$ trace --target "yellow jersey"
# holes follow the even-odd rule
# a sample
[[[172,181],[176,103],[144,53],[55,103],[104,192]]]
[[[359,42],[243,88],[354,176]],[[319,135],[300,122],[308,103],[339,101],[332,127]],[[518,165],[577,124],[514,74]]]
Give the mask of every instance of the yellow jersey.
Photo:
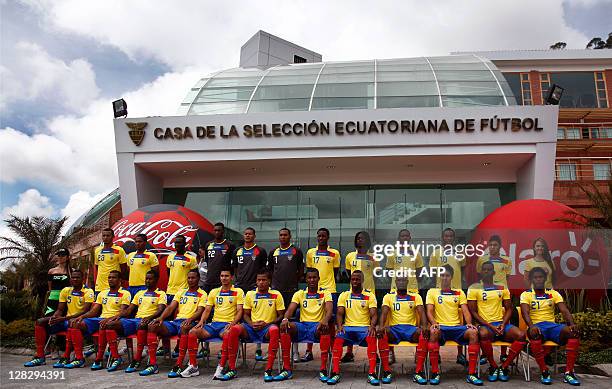
[[[159,262],[157,257],[153,252],[146,251],[142,254],[135,252],[129,253],[127,256],[127,263],[129,267],[129,286],[145,286],[146,273],[151,270],[151,268],[158,266]]]
[[[375,267],[379,267],[379,263],[375,261],[371,255],[367,254],[359,254],[355,251],[348,254],[345,258],[345,266],[347,270],[351,273],[356,270],[359,270],[363,272],[363,281],[362,286],[364,290],[374,292],[375,290],[375,285],[373,272]]]
[[[437,250],[431,255],[429,264],[430,268],[433,267],[440,267],[444,266],[449,265],[453,268],[453,275],[451,283],[451,289],[462,289],[462,269],[466,264],[466,259],[460,260],[456,259],[456,257],[452,255],[446,256],[442,250]],[[436,288],[441,288],[441,280],[439,276],[436,279]]]
[[[502,321],[504,312],[503,307],[503,300],[510,300],[510,291],[503,285],[495,284],[489,287],[484,287],[483,283],[476,283],[468,288],[467,301],[477,301],[477,310],[480,317],[484,320],[489,323]]]
[[[99,318],[109,318],[115,316],[119,314],[123,305],[129,306],[131,300],[131,296],[128,290],[121,288],[116,292],[111,292],[109,288],[99,293],[95,303],[102,305],[102,312]]]
[[[187,319],[192,317],[196,312],[199,307],[206,307],[207,295],[204,290],[198,288],[197,291],[190,292],[189,289],[184,289],[179,292],[174,296],[174,301],[178,301],[178,312],[175,319]]]
[[[525,274],[529,275],[529,272],[534,268],[539,267],[545,270],[547,275],[545,283],[545,289],[553,289],[552,279],[552,275],[554,271],[546,261],[538,261],[533,258],[531,258],[524,261],[525,264],[524,267]]]
[[[166,264],[167,267],[170,271],[167,289],[167,295],[174,295],[182,289],[188,289],[187,276],[190,270],[198,268],[198,263],[196,257],[187,253],[180,255],[176,253],[173,253],[168,256]]]
[[[390,309],[389,322],[389,326],[400,325],[410,325],[417,326],[418,318],[417,306],[423,306],[423,302],[421,296],[418,294],[408,294],[404,296],[400,296],[396,293],[388,293],[383,298],[382,306],[386,306]]]
[[[373,293],[364,290],[362,293],[356,294],[352,293],[352,291],[345,291],[340,294],[337,305],[345,308],[344,326],[370,326],[370,308],[377,308],[377,303],[375,295]]]
[[[293,294],[291,302],[297,304],[300,310],[300,322],[321,322],[324,318],[326,313],[325,310],[325,303],[332,302],[331,293],[326,291],[311,294],[306,290],[299,290]]]
[[[112,247],[107,249],[102,246],[96,247],[94,251],[94,264],[98,266],[95,288],[96,291],[100,292],[106,289],[109,289],[108,278],[109,273],[113,270],[121,271],[120,265],[127,263],[126,254],[122,247],[114,244],[113,243]]]
[[[454,289],[443,291],[439,288],[431,288],[426,295],[426,304],[430,304],[434,306],[434,320],[441,325],[450,326],[456,326],[460,325],[462,321],[461,318],[462,313],[460,311],[461,305],[467,304],[466,294],[460,289]]]
[[[537,295],[535,291],[532,289],[522,293],[520,297],[520,303],[529,305],[529,315],[533,324],[541,322],[555,322],[555,304],[563,302],[563,298],[558,292],[553,289],[545,289],[545,292],[541,295]]]
[[[336,292],[336,286],[334,270],[340,267],[340,253],[336,250],[329,247],[325,250],[320,250],[317,248],[312,248],[308,250],[306,258],[306,267],[315,268],[319,271],[320,278],[319,285],[319,290],[334,293]]]
[[[387,257],[386,268],[398,271],[402,269],[406,272],[410,270],[414,277],[409,276],[406,274],[408,280],[407,289],[412,292],[417,293],[419,287],[417,269],[424,267],[424,262],[420,253],[416,253],[416,256],[412,255],[398,256],[394,254]],[[396,276],[392,277],[391,291],[396,291]]]
[[[244,309],[248,309],[251,310],[251,321],[263,321],[267,323],[273,323],[277,318],[277,312],[285,309],[284,301],[282,295],[277,290],[269,289],[267,293],[261,293],[257,290],[248,291],[245,297],[244,304]]]
[[[74,287],[67,287],[60,290],[59,303],[64,302],[67,306],[67,311],[66,316],[72,316],[79,313],[84,313],[85,304],[94,302],[94,291],[91,289],[83,287],[79,290],[74,290]]]
[[[211,290],[206,305],[214,308],[214,312],[212,322],[220,322],[229,323],[233,321],[236,315],[238,305],[244,305],[244,294],[243,290],[232,285],[230,290],[224,291],[219,287]]]
[[[490,260],[493,264],[495,273],[493,279],[494,284],[502,285],[508,289],[507,281],[507,277],[511,274],[512,268],[511,261],[509,257],[505,256],[491,257],[488,253],[478,258],[476,265],[476,271],[481,274],[482,265]]]
[[[151,316],[156,313],[159,306],[162,305],[167,305],[167,297],[165,292],[159,289],[154,290],[156,291],[151,292],[147,290],[141,290],[137,292],[133,298],[131,304],[138,306],[137,312],[135,318],[146,318]]]

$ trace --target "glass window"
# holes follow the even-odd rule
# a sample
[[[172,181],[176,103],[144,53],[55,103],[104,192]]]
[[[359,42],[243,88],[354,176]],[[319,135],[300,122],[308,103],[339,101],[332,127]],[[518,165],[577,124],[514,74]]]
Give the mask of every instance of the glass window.
[[[610,180],[611,178],[611,172],[610,163],[594,163],[593,165],[594,179],[597,180]]]
[[[581,134],[580,129],[576,128],[567,128],[566,131],[566,139],[579,139],[581,138]]]
[[[607,97],[607,92],[605,86],[605,78],[603,72],[595,72],[596,87],[598,104],[598,108],[608,108]]]
[[[565,130],[563,128],[559,128],[557,131],[557,139],[565,139]]]
[[[522,91],[520,77],[520,73],[502,73],[507,82],[507,84],[512,92],[512,94],[516,97],[517,103],[521,105],[525,105],[523,101]]]
[[[597,102],[595,80],[592,72],[563,72],[559,73],[550,73],[551,82],[565,88],[559,105],[563,108],[594,108],[598,107]]]
[[[557,165],[558,169],[558,180],[563,181],[572,181],[576,180],[576,165],[572,163],[567,163],[563,164],[559,164]]]
[[[446,95],[481,96],[501,96],[502,93],[496,81],[491,82],[465,81],[458,82],[456,81],[440,81],[439,84],[442,96]]]
[[[430,96],[404,96],[400,97],[394,96],[379,96],[377,99],[377,108],[395,108],[418,107],[440,107],[439,100],[440,102],[439,96],[435,95]]]
[[[476,106],[490,106],[505,105],[504,101],[503,96],[472,96],[468,97],[464,96],[442,96],[443,106],[448,107]]]
[[[612,128],[602,128],[601,131],[601,137],[607,139],[612,139]]]

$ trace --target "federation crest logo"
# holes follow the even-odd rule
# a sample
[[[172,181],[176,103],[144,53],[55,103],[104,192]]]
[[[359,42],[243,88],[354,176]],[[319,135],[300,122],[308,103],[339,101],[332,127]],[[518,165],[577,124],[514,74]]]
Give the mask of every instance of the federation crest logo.
[[[268,304],[271,308],[273,304],[273,301],[271,300],[270,301],[269,299]]]
[[[136,146],[139,146],[142,142],[146,133],[144,130],[148,124],[147,122],[125,122],[126,126],[130,129],[128,132],[130,138]]]

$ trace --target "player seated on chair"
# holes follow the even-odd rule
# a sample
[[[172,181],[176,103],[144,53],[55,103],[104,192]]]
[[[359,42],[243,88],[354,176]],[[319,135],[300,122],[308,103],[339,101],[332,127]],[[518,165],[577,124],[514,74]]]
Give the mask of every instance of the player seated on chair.
[[[259,269],[256,279],[256,290],[251,290],[246,293],[243,308],[243,323],[234,325],[230,330],[230,338],[228,347],[230,367],[235,365],[239,339],[254,343],[264,343],[267,339],[269,343],[268,352],[268,358],[264,374],[264,382],[271,382],[275,379],[272,370],[278,349],[280,332],[278,325],[283,317],[285,310],[284,302],[280,292],[270,289],[271,276],[267,268]],[[219,379],[227,381],[236,377],[236,370],[231,369]]]
[[[138,374],[144,376],[158,373],[157,357],[153,351],[157,349],[158,337],[166,338],[179,335],[179,355],[175,365],[168,374],[169,378],[179,378],[182,371],[182,363],[187,350],[188,335],[190,330],[196,324],[205,308],[207,294],[198,286],[200,277],[198,269],[190,269],[187,275],[187,279],[188,289],[183,289],[176,293],[173,299],[160,316],[154,319],[149,323],[148,328],[147,341],[150,359],[147,367]],[[176,311],[176,316],[174,320],[169,320],[172,316]]]
[[[443,266],[445,272],[440,275],[441,288],[433,288],[429,290],[426,297],[427,315],[430,326],[430,335],[428,347],[432,373],[430,379],[430,384],[436,385],[440,382],[439,359],[439,346],[450,340],[462,345],[468,344],[468,373],[466,382],[481,386],[484,382],[476,376],[476,365],[478,361],[479,344],[477,328],[472,323],[472,319],[468,307],[465,293],[460,289],[451,289],[451,283],[454,269],[449,265]],[[461,326],[461,314],[466,324]]]
[[[572,316],[563,300],[562,296],[555,289],[546,289],[545,285],[547,278],[547,273],[545,269],[536,267],[530,270],[529,275],[533,288],[522,293],[520,297],[521,313],[528,327],[527,334],[529,338],[529,343],[541,372],[541,383],[549,385],[553,382],[544,358],[543,342],[550,341],[566,346],[567,356],[566,370],[564,374],[564,382],[574,386],[579,386],[580,382],[573,371],[579,347],[579,331],[573,320]],[[567,324],[555,324],[555,306],[557,306]]]
[[[125,337],[136,334],[137,340],[137,348],[132,361],[125,371],[127,373],[131,373],[137,371],[140,367],[144,348],[147,343],[148,324],[153,320],[161,315],[167,305],[167,298],[165,292],[157,288],[159,273],[155,270],[149,270],[145,276],[145,285],[146,289],[138,291],[133,298],[130,305],[121,315],[120,323],[115,322],[112,326],[107,326],[106,335],[109,342],[112,356],[116,362],[118,356],[117,339],[118,333]],[[113,365],[110,365],[109,371],[113,371]],[[136,312],[135,318],[130,318]]]
[[[427,384],[427,380],[424,371],[424,365],[427,353],[427,346],[429,335],[429,328],[421,296],[417,293],[410,293],[407,288],[408,282],[408,277],[397,277],[395,281],[396,291],[385,295],[383,299],[380,321],[377,328],[378,346],[383,370],[382,383],[387,384],[391,383],[393,378],[391,369],[389,365],[389,344],[396,345],[404,341],[418,344],[416,351],[417,360],[415,374],[412,380],[421,385]]]
[[[491,382],[499,380],[504,382],[509,380],[509,366],[521,351],[526,343],[525,333],[509,323],[513,310],[510,293],[504,285],[494,283],[495,267],[493,261],[488,261],[481,264],[481,282],[474,284],[469,288],[467,297],[469,310],[475,322],[479,323],[479,330],[480,346],[490,365],[487,378]],[[500,366],[494,361],[492,343],[495,339],[512,343],[508,356]]]
[[[52,316],[41,318],[37,320],[35,327],[36,357],[23,365],[26,367],[40,366],[45,364],[45,345],[47,341],[47,335],[68,331],[69,321],[89,311],[94,300],[94,290],[83,287],[83,273],[77,269],[72,269],[70,277],[70,287],[63,288],[60,292],[59,299],[59,304],[57,309]],[[66,336],[66,345],[65,352],[58,362],[53,365],[54,368],[62,368],[69,363],[71,348],[71,341],[67,333]]]
[[[305,342],[320,343],[321,359],[319,378],[324,384],[328,380],[327,366],[331,337],[329,333],[329,323],[332,319],[333,305],[331,293],[326,291],[319,292],[319,271],[315,268],[306,268],[306,289],[295,292],[285,314],[280,326],[281,336],[280,336],[283,361],[283,370],[274,378],[275,382],[292,378],[291,363],[291,345],[292,341],[299,343]],[[293,323],[289,321],[299,307],[300,311],[299,321]]]
[[[210,292],[207,299],[206,307],[199,321],[189,333],[188,338],[188,343],[189,365],[180,375],[184,378],[200,375],[197,363],[197,353],[199,340],[204,340],[212,338],[223,338],[222,347],[221,359],[217,367],[213,379],[220,379],[223,375],[224,368],[228,359],[228,353],[230,329],[235,325],[240,322],[243,313],[244,293],[241,289],[234,287],[232,283],[233,279],[233,269],[229,266],[221,268],[220,275],[221,287],[214,288]],[[210,325],[206,323],[214,308],[214,314]],[[235,363],[235,359],[229,367],[230,370],[236,370]]]
[[[367,344],[367,353],[369,364],[369,370],[367,380],[369,384],[377,386],[380,382],[375,373],[376,369],[377,349],[376,329],[377,319],[377,304],[375,294],[365,291],[362,286],[363,274],[360,270],[354,270],[351,275],[350,280],[351,290],[343,292],[339,297],[336,318],[336,337],[333,346],[332,360],[333,364],[332,371],[327,381],[327,385],[336,385],[340,379],[340,360],[342,356],[342,349],[344,345],[360,345]]]
[[[98,331],[98,348],[96,358],[94,362],[91,366],[91,370],[101,370],[103,357],[105,352],[107,343],[106,332],[107,327],[119,322],[122,310],[126,309],[130,303],[131,299],[129,292],[121,287],[121,273],[117,270],[111,270],[108,274],[108,281],[109,289],[104,290],[99,293],[94,304],[88,312],[70,321],[69,335],[73,343],[75,354],[75,360],[65,366],[65,368],[76,368],[85,366],[85,360],[83,354],[83,334],[91,335]],[[115,362],[111,358],[111,365]]]

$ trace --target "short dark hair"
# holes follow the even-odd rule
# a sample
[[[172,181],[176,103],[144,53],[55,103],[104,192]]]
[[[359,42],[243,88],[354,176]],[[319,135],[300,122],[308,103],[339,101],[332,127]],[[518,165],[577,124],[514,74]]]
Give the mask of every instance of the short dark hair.
[[[265,275],[268,279],[271,279],[271,275],[270,271],[267,267],[263,267],[257,271],[257,276],[261,275]]]
[[[444,235],[444,232],[451,231],[454,235],[456,234],[454,229],[449,227],[448,227],[444,229],[443,232]]]
[[[284,230],[288,232],[290,236],[291,234],[291,230],[289,228],[285,227],[284,227],[280,229],[279,228],[279,233]]]
[[[326,227],[322,227],[317,230],[317,234],[322,231],[327,233],[328,236],[330,236],[330,232],[329,229],[325,228]]]
[[[194,273],[196,274],[198,278],[200,278],[200,274],[198,269],[193,269],[189,270],[188,274],[190,273]]]
[[[121,273],[120,271],[116,270],[112,270],[109,272],[109,276],[111,274],[116,274],[120,280],[122,278]]]
[[[214,227],[217,227],[218,226],[224,229],[225,229],[225,227],[223,223],[222,222],[218,222],[214,224]]]
[[[493,235],[489,238],[489,242],[494,241],[498,242],[501,246],[502,245],[502,241],[499,235]]]
[[[316,268],[307,267],[305,272],[306,274],[311,273],[316,273],[318,277],[320,275],[319,272],[320,271]]]
[[[175,237],[175,241],[179,239],[179,238],[185,241],[186,243],[186,237],[183,235],[178,235]]]
[[[494,268],[495,267],[493,262],[489,260],[489,261],[484,262],[481,266],[481,268],[485,266],[486,265],[490,265]]]
[[[256,230],[252,227],[249,226],[245,228],[244,231],[250,230],[254,233],[252,234],[256,234]]]
[[[111,235],[114,236],[114,230],[112,228],[106,227],[108,228],[105,228],[101,231],[103,232],[107,231],[111,232]]]
[[[134,239],[136,238],[140,238],[144,240],[146,243],[148,239],[147,234],[141,233],[139,233],[139,235],[138,233]]]
[[[233,267],[228,265],[225,265],[220,269],[220,273],[225,271],[230,272],[231,275],[234,275],[234,269]]]
[[[529,272],[529,279],[532,280],[536,273],[542,273],[546,278],[547,276],[547,274],[545,269],[541,267],[534,267],[536,268],[532,268]]]
[[[149,275],[149,274],[153,275],[153,276],[157,281],[159,278],[159,273],[157,271],[153,270],[150,270],[145,274]]]
[[[447,264],[442,267],[446,270],[444,271],[447,272],[451,274],[451,277],[455,276],[454,275],[454,270],[451,266]]]
[[[360,231],[356,233],[354,239],[354,246],[357,247],[357,239],[359,235],[363,235],[364,237],[365,243],[365,247],[368,249],[370,249],[371,245],[371,238],[368,232],[366,231]]]

